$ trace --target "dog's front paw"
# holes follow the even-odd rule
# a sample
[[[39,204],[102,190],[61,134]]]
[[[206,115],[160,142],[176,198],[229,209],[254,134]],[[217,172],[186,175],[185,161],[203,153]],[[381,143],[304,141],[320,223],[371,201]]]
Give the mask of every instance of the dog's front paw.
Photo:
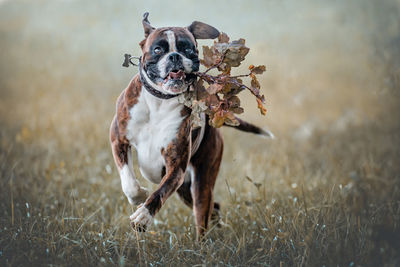
[[[128,200],[131,205],[138,205],[142,203],[144,203],[147,198],[149,194],[147,189],[143,187],[139,187],[141,188],[133,195],[132,193],[129,197],[128,195]]]
[[[146,228],[152,224],[153,220],[153,216],[150,214],[148,209],[143,206],[145,205],[140,205],[138,209],[130,216],[131,224],[132,228],[137,231],[142,232],[146,231]]]

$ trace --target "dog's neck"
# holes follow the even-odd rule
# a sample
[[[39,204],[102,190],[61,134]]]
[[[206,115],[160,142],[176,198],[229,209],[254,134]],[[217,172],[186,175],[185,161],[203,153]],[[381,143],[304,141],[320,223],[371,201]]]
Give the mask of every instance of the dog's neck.
[[[176,97],[177,97],[181,94],[171,94],[165,93],[158,89],[155,89],[160,87],[158,86],[151,81],[148,76],[140,65],[139,66],[139,73],[141,82],[145,89],[152,95],[158,98],[163,99],[170,99]]]

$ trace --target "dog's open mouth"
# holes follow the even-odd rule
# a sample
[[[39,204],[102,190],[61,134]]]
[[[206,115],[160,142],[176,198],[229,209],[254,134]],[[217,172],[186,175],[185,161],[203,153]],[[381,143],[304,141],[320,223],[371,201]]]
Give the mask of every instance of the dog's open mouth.
[[[195,74],[191,73],[185,73],[183,69],[172,69],[164,79],[162,82],[170,88],[168,90],[174,93],[181,93],[182,91],[187,89],[189,84],[191,84],[196,78]]]
[[[186,75],[184,71],[182,70],[173,70],[169,72],[169,73],[164,80],[164,82],[166,82],[170,80],[175,81],[184,81],[186,79]]]

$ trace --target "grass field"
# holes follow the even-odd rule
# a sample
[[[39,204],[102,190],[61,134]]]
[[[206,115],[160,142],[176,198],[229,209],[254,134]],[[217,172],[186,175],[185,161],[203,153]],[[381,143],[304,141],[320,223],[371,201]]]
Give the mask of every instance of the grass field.
[[[306,3],[261,1],[245,5],[238,1],[190,3],[186,13],[181,14],[179,6],[187,2],[176,0],[170,14],[163,13],[156,2],[138,3],[119,1],[0,1],[0,266],[58,265],[79,266],[93,265],[188,266],[196,265],[219,266],[400,266],[400,46],[399,1],[310,2]],[[245,119],[272,130],[278,138],[270,140],[228,129],[222,129],[225,142],[224,157],[215,190],[215,199],[222,205],[221,226],[211,228],[202,242],[196,241],[193,213],[175,195],[170,198],[146,233],[137,233],[129,228],[129,215],[135,210],[124,197],[108,141],[108,128],[115,109],[115,100],[137,70],[120,68],[124,52],[139,53],[137,44],[142,38],[140,15],[147,10],[153,25],[186,25],[195,20],[206,21],[236,38],[244,37],[251,49],[247,64],[266,64],[268,69],[262,81],[268,112],[266,118],[259,115],[252,97],[244,93]],[[153,189],[157,187],[143,180],[135,168],[142,185]]]

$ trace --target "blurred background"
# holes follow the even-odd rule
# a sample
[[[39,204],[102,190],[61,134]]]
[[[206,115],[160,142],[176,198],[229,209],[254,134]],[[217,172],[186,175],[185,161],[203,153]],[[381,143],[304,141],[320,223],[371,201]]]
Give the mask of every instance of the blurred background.
[[[121,254],[108,255],[97,235],[98,231],[120,245],[136,238],[129,230],[128,216],[132,211],[124,198],[108,141],[108,128],[115,111],[115,100],[138,70],[134,67],[126,68],[121,67],[124,54],[140,55],[139,42],[143,39],[142,14],[148,10],[152,26],[186,26],[195,20],[207,23],[226,33],[233,39],[244,38],[251,51],[237,73],[245,73],[248,65],[266,64],[268,71],[261,76],[262,91],[266,98],[267,116],[262,116],[257,109],[255,98],[245,91],[241,96],[245,111],[242,118],[269,129],[278,137],[272,141],[224,128],[225,146],[224,158],[216,188],[216,199],[224,204],[225,238],[240,248],[233,237],[242,231],[255,234],[245,238],[250,254],[230,254],[229,250],[218,250],[210,245],[192,250],[220,253],[203,256],[202,261],[222,259],[247,265],[255,259],[277,265],[282,261],[291,265],[339,263],[344,266],[356,262],[366,263],[399,262],[398,255],[391,249],[399,245],[399,204],[400,26],[400,0],[366,1],[288,1],[190,0],[158,1],[0,0],[0,150],[1,198],[0,263],[57,262],[62,259],[77,263],[115,262],[138,252],[144,266],[152,260],[143,247],[119,250]],[[190,210],[173,197],[158,216],[154,230],[161,234],[160,241],[171,237],[170,231],[194,233]],[[331,231],[305,239],[307,225],[322,225],[323,221]],[[323,203],[332,208],[322,220],[319,207],[307,212],[306,195],[310,206]],[[90,244],[77,239],[84,230],[89,237],[93,232],[98,238]],[[258,203],[265,214],[261,215],[251,210],[251,203]],[[180,240],[182,252],[186,247],[183,234],[168,241]],[[276,236],[283,248],[272,249]],[[212,44],[212,40],[200,40],[199,46]],[[307,216],[296,223],[304,207]],[[145,187],[156,188],[140,178]],[[345,229],[343,221],[355,227]],[[160,245],[158,252],[162,255],[165,248]],[[78,243],[68,242],[73,236]],[[148,234],[147,240],[158,237]],[[35,247],[26,240],[35,240]]]
[[[393,89],[390,74],[385,71],[389,64],[394,65],[394,72],[399,70],[399,1],[353,1],[349,3],[345,1],[299,3],[295,1],[212,1],[208,2],[188,1],[174,1],[162,3],[157,1],[64,1],[1,1],[0,11],[1,35],[1,115],[12,112],[11,121],[23,117],[31,127],[37,127],[56,122],[60,115],[67,120],[59,126],[63,132],[76,130],[69,129],[67,121],[84,119],[86,115],[95,109],[104,112],[93,127],[104,127],[111,118],[115,99],[137,70],[133,67],[127,69],[121,67],[124,52],[140,56],[138,43],[144,38],[141,24],[142,14],[146,11],[150,12],[150,21],[155,27],[168,26],[187,26],[194,20],[204,21],[227,33],[232,39],[245,38],[251,50],[242,71],[250,64],[266,64],[268,72],[263,77],[263,91],[267,99],[268,117],[260,116],[255,107],[255,100],[244,94],[245,118],[262,125],[266,125],[279,136],[288,132],[304,138],[318,128],[331,128],[335,130],[345,130],[348,124],[358,124],[373,121],[378,113],[389,106],[387,101],[399,96]],[[210,45],[212,41],[202,41],[198,45]]]

